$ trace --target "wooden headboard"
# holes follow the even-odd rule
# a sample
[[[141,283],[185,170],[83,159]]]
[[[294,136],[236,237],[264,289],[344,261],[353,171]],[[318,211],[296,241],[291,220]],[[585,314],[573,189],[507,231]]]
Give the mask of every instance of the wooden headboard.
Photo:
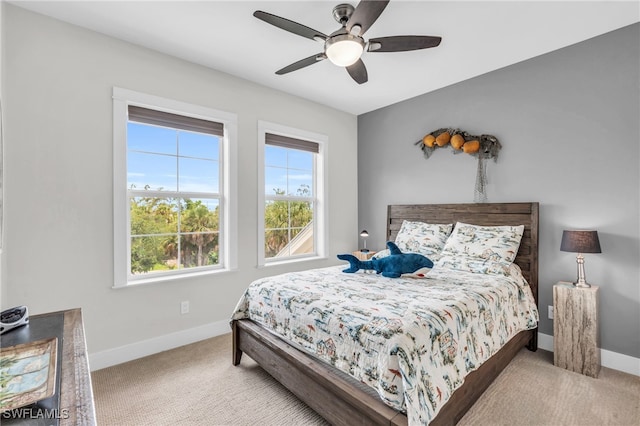
[[[389,205],[387,217],[387,240],[393,242],[404,220],[417,221],[435,224],[444,224],[460,222],[484,226],[491,225],[497,226],[504,225],[524,225],[525,229],[515,261],[520,267],[532,290],[536,303],[538,299],[538,259],[539,205],[536,201],[526,203],[490,203],[456,204],[395,205]]]

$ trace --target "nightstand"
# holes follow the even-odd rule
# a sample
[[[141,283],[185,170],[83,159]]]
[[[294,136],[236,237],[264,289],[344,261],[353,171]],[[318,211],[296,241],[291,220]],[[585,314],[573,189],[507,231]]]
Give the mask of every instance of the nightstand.
[[[560,281],[553,286],[554,319],[554,365],[582,374],[594,377],[598,376],[601,364],[598,316],[599,294],[599,287],[579,288],[570,283]]]
[[[351,254],[360,260],[364,261],[369,260],[377,253],[374,251],[363,252],[361,251],[355,251]]]

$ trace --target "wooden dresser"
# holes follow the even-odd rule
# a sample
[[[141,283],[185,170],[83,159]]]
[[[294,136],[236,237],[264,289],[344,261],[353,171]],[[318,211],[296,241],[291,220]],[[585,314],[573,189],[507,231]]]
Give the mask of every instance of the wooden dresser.
[[[12,330],[2,335],[1,344],[3,348],[47,338],[58,337],[58,354],[56,391],[54,396],[25,407],[19,408],[0,414],[0,422],[4,425],[18,424],[23,425],[96,425],[96,419],[82,317],[80,308],[31,316],[28,325]]]

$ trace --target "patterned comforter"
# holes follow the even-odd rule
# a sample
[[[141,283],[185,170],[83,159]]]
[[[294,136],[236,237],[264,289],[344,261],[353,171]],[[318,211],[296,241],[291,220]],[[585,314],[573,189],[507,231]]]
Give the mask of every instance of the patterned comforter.
[[[427,424],[462,383],[466,375],[476,369],[519,332],[537,327],[538,313],[530,288],[517,266],[512,265],[507,275],[479,274],[448,269],[434,269],[424,278],[388,278],[368,273],[345,274],[341,272],[344,266],[303,271],[260,279],[252,283],[238,303],[232,319],[248,318],[375,389],[385,403],[407,414],[410,425]]]

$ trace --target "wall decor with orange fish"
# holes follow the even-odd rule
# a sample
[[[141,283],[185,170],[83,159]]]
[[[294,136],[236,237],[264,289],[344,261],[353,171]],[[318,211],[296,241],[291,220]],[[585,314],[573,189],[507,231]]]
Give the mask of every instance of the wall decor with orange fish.
[[[486,134],[478,135],[474,135],[456,128],[441,128],[427,134],[421,139],[414,143],[423,151],[423,154],[426,160],[437,150],[441,148],[450,148],[454,154],[465,153],[469,154],[478,158],[478,166],[475,185],[474,202],[487,202],[486,185],[487,183],[485,159],[493,159],[496,163],[499,152],[501,148],[501,144],[495,136]]]

